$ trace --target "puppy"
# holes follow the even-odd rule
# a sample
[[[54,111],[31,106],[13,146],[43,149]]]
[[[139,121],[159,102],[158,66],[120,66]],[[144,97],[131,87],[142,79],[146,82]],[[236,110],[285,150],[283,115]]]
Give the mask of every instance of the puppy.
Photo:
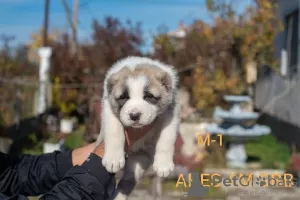
[[[105,77],[102,104],[101,129],[97,141],[98,144],[104,141],[104,156],[102,160],[103,166],[110,172],[114,173],[124,168],[123,176],[118,185],[117,192],[115,199],[126,199],[132,191],[147,169],[152,166],[157,175],[161,177],[167,177],[174,169],[173,159],[175,142],[179,128],[180,118],[180,108],[177,94],[178,82],[178,77],[176,71],[170,66],[162,63],[158,61],[142,57],[129,57],[119,61],[112,66],[107,73]],[[125,165],[125,140],[124,131],[137,132],[144,135],[131,148],[131,153],[128,157]]]

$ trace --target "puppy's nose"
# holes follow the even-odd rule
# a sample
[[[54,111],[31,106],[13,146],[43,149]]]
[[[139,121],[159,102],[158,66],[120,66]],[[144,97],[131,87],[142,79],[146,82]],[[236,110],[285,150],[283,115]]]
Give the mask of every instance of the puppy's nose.
[[[138,121],[140,119],[141,113],[139,112],[134,112],[129,114],[131,120],[134,121]]]

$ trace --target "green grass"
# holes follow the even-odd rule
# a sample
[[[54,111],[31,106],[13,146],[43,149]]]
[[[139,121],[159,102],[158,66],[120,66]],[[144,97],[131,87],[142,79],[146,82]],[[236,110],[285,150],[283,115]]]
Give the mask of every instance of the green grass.
[[[65,144],[65,146],[69,149],[73,149],[83,146],[85,143],[83,139],[83,137],[85,130],[85,126],[81,126],[73,133],[72,133],[66,137]]]
[[[291,154],[290,150],[288,145],[280,142],[276,140],[276,138],[271,134],[263,136],[262,136],[258,138],[258,139],[248,143],[246,143],[245,147],[246,151],[249,156],[258,157],[264,168],[286,168],[290,158]]]
[[[44,140],[39,140],[36,134],[37,133],[32,133],[27,136],[27,141],[31,144],[33,145],[26,145],[26,147],[24,147],[22,151],[24,154],[39,155],[43,153],[43,146]]]
[[[43,153],[43,145],[45,142],[56,143],[58,142],[57,134],[55,133],[51,133],[49,137],[46,139],[37,139],[37,137],[35,133],[31,133],[33,134],[28,135],[28,139],[33,145],[30,146],[23,149],[22,152],[22,153],[34,155],[38,155]],[[84,126],[80,126],[79,128],[72,133],[66,136],[65,145],[68,149],[74,149],[83,146],[85,143],[83,139],[83,135],[85,130],[85,127]]]

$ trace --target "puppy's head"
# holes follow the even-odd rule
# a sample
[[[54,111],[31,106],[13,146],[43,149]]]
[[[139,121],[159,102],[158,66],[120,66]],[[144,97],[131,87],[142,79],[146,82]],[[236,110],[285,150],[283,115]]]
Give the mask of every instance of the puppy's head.
[[[147,64],[141,64],[132,69],[125,67],[121,70],[113,74],[108,78],[107,87],[110,105],[115,115],[118,116],[123,125],[127,127],[139,128],[151,124],[156,118],[164,113],[170,106],[173,102],[172,81],[173,81],[171,75],[156,66]]]

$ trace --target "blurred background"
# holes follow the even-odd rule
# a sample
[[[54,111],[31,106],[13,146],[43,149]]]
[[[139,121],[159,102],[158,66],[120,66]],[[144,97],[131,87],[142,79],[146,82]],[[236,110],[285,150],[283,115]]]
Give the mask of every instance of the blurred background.
[[[181,199],[188,188],[176,188],[176,174],[189,171],[214,172],[226,175],[239,172],[268,173],[293,173],[296,178],[300,168],[300,156],[297,152],[300,147],[300,117],[299,44],[299,0],[109,0],[0,0],[0,151],[15,155],[26,153],[38,154],[61,150],[73,149],[95,141],[100,129],[101,97],[104,77],[107,70],[118,59],[133,55],[151,57],[175,66],[180,76],[181,119],[180,138],[177,147],[175,163],[177,167],[174,177],[166,180],[159,180],[153,174],[145,177],[131,198],[168,199]],[[259,189],[272,190],[268,193],[251,193],[253,188],[243,187],[244,194],[239,188],[211,188],[204,198],[217,199],[241,199],[242,193],[244,199],[299,199],[300,195],[299,189],[295,186],[291,188],[276,187]],[[223,135],[223,146],[219,143],[203,144],[199,143],[199,134],[206,138],[206,133],[212,138],[219,134]],[[230,103],[241,105],[231,109]],[[227,124],[236,128],[229,131]],[[187,162],[193,157],[194,163]],[[239,162],[239,166],[231,164]],[[208,129],[212,126],[216,129]]]

